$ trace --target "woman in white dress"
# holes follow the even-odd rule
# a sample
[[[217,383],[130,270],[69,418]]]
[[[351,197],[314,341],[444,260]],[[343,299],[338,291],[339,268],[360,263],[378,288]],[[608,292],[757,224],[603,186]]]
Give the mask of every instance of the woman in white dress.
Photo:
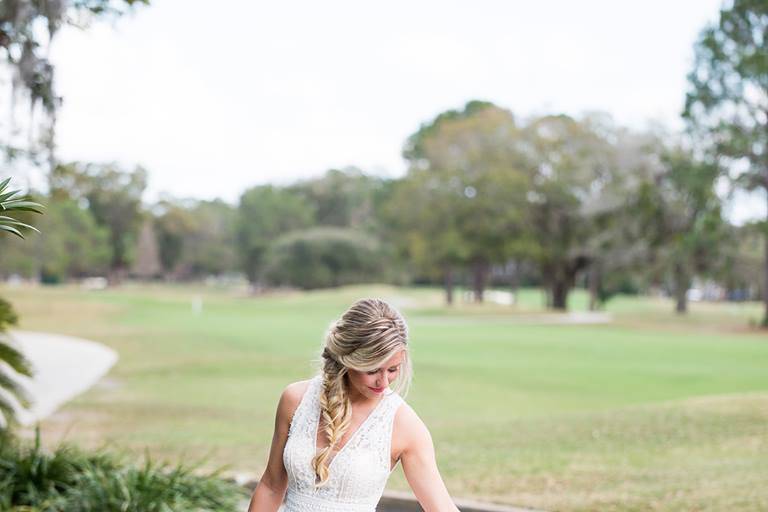
[[[458,512],[438,471],[432,439],[427,427],[402,397],[406,395],[413,370],[408,351],[408,329],[402,316],[394,307],[379,299],[359,299],[327,331],[321,358],[321,368],[314,378],[289,384],[282,393],[277,408],[274,433],[266,468],[252,496],[248,512],[374,512],[391,472],[400,460],[408,483],[425,512]]]

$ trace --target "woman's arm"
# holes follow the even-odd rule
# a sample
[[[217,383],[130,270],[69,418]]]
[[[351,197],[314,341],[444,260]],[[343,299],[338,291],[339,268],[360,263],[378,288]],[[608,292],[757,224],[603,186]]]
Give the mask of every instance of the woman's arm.
[[[291,419],[301,399],[302,383],[293,383],[285,388],[281,395],[276,412],[274,432],[266,468],[254,491],[249,505],[248,512],[276,512],[282,503],[287,487],[287,474],[283,461],[283,452],[288,436],[288,431]]]
[[[405,433],[403,450],[400,456],[405,476],[419,503],[425,512],[460,512],[453,502],[444,483],[437,467],[435,452],[431,435],[425,424],[407,404],[402,409],[403,415],[401,424]]]

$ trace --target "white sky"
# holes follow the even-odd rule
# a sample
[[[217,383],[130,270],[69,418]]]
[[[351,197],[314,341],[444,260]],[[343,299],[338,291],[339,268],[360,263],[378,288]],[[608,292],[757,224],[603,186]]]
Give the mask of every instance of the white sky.
[[[59,157],[64,160],[116,161],[126,165],[143,164],[150,172],[149,200],[166,191],[177,197],[222,198],[234,202],[247,187],[268,182],[283,183],[324,172],[327,168],[355,165],[369,172],[399,177],[405,169],[399,152],[406,137],[438,113],[476,98],[492,101],[522,116],[561,111],[575,116],[588,109],[609,111],[619,123],[639,127],[652,118],[677,129],[696,37],[705,23],[716,20],[721,0],[613,0],[466,1],[434,0],[371,2],[338,0],[271,2],[219,0],[153,0],[153,4],[111,25],[102,22],[84,31],[68,28],[57,36],[52,57],[57,66],[57,91],[65,98],[58,125]],[[741,199],[733,218],[761,215],[764,201]]]

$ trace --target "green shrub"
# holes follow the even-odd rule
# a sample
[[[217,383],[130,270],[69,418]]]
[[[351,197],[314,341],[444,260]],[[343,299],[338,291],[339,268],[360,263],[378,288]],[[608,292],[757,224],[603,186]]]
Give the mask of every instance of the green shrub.
[[[192,474],[195,468],[155,462],[147,456],[143,466],[134,466],[125,461],[126,456],[104,451],[89,453],[71,445],[61,444],[51,454],[42,449],[38,432],[35,442],[26,444],[7,434],[0,436],[0,510],[11,510],[19,512],[162,512],[179,510],[210,511],[237,510],[238,502],[245,497],[245,492],[235,485],[220,478],[217,471],[203,475]]]
[[[326,227],[319,227],[306,230],[291,232],[276,240],[267,252],[264,276],[270,284],[295,286],[304,289],[326,288],[359,283],[374,282],[380,279],[385,261],[385,256],[377,240],[363,233],[346,228]]]

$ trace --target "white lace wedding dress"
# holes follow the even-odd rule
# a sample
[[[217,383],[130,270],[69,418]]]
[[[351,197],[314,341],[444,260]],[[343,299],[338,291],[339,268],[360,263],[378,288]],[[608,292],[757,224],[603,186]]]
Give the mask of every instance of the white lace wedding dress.
[[[319,396],[321,389],[321,375],[312,379],[294,414],[283,455],[283,459],[288,477],[288,486],[284,502],[279,511],[286,512],[374,512],[391,472],[390,465],[391,439],[394,415],[403,399],[389,388],[374,409],[331,460],[329,467],[329,481],[322,487],[314,489],[315,474],[310,463],[316,452],[316,443],[320,412]]]

